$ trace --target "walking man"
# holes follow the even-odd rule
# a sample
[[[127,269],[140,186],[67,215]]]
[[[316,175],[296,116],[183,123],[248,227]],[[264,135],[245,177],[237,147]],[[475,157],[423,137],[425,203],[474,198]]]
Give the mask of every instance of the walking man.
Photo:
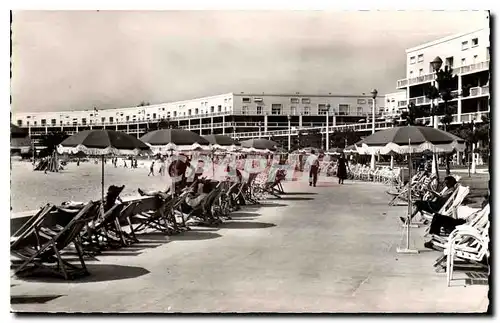
[[[152,175],[153,177],[154,175],[154,166],[155,162],[153,160],[150,167],[150,173],[149,171],[148,176]]]
[[[316,187],[318,171],[319,169],[319,163],[318,156],[315,155],[315,151],[311,149],[311,153],[307,160],[307,164],[308,164],[310,168],[309,173],[309,186],[313,186]]]

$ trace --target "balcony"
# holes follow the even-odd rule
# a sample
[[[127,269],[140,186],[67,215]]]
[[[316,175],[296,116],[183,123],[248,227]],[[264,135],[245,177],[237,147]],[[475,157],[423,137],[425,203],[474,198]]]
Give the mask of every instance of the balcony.
[[[470,96],[468,97],[475,97],[489,95],[489,86],[485,86],[481,87],[475,87],[470,89]]]
[[[435,73],[428,74],[416,77],[410,78],[401,79],[397,81],[397,89],[403,89],[409,86],[420,84],[433,81],[436,78]],[[476,72],[484,71],[485,70],[489,70],[490,60],[482,62],[476,63],[459,67],[453,69],[454,73],[460,74],[468,74]]]

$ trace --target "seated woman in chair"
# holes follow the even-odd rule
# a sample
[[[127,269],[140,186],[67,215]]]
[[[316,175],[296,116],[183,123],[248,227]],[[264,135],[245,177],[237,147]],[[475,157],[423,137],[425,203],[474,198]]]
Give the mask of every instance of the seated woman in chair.
[[[419,200],[414,202],[414,207],[411,216],[412,220],[416,214],[420,212],[437,213],[446,203],[457,187],[457,183],[456,179],[452,176],[448,176],[443,180],[446,186],[446,190],[441,193],[436,192],[431,190],[428,191],[435,196],[435,200],[424,200],[426,201]],[[403,223],[407,222],[405,217],[400,217],[400,219]]]

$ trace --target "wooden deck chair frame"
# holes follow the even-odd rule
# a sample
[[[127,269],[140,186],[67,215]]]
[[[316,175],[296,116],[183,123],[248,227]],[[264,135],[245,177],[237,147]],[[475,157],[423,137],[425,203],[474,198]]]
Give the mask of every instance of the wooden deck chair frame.
[[[135,237],[137,232],[147,229],[153,229],[166,234],[171,234],[174,230],[168,226],[168,222],[170,219],[171,210],[174,208],[174,204],[178,201],[179,195],[176,196],[172,194],[170,194],[167,199],[163,199],[158,196],[156,196],[158,203],[156,208],[148,211],[144,211],[133,215],[134,218],[139,220],[140,222],[134,229],[132,226],[133,234]]]
[[[33,265],[34,269],[43,268],[68,280],[76,275],[85,275],[89,274],[85,265],[83,258],[83,252],[79,235],[89,221],[94,218],[99,211],[100,202],[88,202],[80,211],[63,229],[56,233],[47,228],[39,227],[40,234],[45,236],[47,240],[43,245],[31,247],[31,255],[27,256],[20,252],[16,252],[16,250],[11,250],[12,254],[25,261],[17,268],[16,267],[14,274],[17,275],[27,271],[29,265]],[[61,251],[73,242],[80,261],[81,267],[75,266],[62,258]],[[53,258],[58,265],[55,269],[48,265],[44,264],[47,258]]]

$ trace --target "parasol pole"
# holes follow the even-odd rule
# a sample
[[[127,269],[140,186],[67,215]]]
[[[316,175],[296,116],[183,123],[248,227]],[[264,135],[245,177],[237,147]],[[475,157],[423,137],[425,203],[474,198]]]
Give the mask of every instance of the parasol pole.
[[[411,140],[409,137],[408,144],[409,149],[408,164],[409,172],[408,195],[408,203],[407,218],[407,222],[405,226],[406,228],[406,244],[405,248],[397,248],[397,253],[410,254],[417,254],[420,252],[415,249],[410,249],[410,231],[411,225],[412,203],[412,197],[411,193],[412,183],[412,165],[411,144]]]
[[[102,164],[101,178],[101,192],[102,202],[104,206],[104,159],[105,159],[104,155],[102,155],[101,166]]]

